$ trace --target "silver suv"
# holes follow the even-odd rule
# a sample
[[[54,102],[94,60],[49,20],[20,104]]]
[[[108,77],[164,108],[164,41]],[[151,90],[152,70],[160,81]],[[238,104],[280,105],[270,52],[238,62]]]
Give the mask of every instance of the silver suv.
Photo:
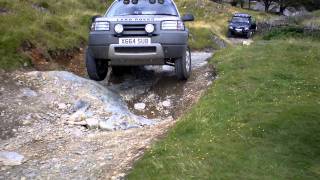
[[[110,65],[113,72],[118,70],[125,66],[156,65],[170,65],[175,67],[177,77],[181,80],[185,80],[189,78],[191,71],[191,53],[188,44],[189,31],[185,26],[184,22],[194,20],[193,14],[187,14],[181,17],[173,0],[115,0],[104,16],[96,16],[92,18],[92,22],[88,46],[86,53],[86,62],[88,74],[90,78],[97,81],[101,81],[105,79]]]

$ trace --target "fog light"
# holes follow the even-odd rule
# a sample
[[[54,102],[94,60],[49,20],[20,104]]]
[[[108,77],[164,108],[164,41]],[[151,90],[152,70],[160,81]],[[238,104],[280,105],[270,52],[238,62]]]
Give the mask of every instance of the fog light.
[[[115,25],[115,32],[119,34],[123,33],[124,29],[123,25],[119,24]]]
[[[155,29],[154,25],[152,24],[147,24],[145,27],[145,31],[148,33],[153,33]]]

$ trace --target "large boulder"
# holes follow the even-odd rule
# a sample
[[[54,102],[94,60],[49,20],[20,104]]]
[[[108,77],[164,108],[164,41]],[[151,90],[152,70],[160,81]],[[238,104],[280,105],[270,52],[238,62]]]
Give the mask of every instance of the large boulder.
[[[129,111],[126,105],[122,100],[120,96],[112,91],[96,82],[80,77],[68,72],[60,71],[53,71],[49,72],[31,72],[24,75],[26,79],[37,84],[38,91],[40,94],[39,98],[43,98],[44,101],[48,101],[48,103],[55,102],[59,102],[56,109],[61,112],[61,116],[63,120],[70,124],[86,125],[89,127],[96,127],[107,130],[111,130],[128,129],[134,127],[142,127],[148,125],[152,125],[153,121],[135,115]],[[61,104],[71,104],[70,108],[65,110],[67,113],[61,111]],[[62,106],[66,108],[68,106]]]

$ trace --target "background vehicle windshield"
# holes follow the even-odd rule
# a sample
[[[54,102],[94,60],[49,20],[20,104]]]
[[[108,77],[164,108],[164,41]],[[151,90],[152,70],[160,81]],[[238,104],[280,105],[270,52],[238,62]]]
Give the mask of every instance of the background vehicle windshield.
[[[233,23],[249,23],[249,19],[248,18],[240,17],[233,17],[232,20]]]
[[[131,4],[125,4],[121,1],[114,3],[112,7],[109,10],[106,15],[108,17],[116,16],[137,15],[163,15],[178,16],[178,13],[172,1],[170,0],[164,0],[164,4],[161,4],[156,1],[156,3],[155,4],[151,4],[148,0],[138,0],[138,4],[134,4],[130,3]]]

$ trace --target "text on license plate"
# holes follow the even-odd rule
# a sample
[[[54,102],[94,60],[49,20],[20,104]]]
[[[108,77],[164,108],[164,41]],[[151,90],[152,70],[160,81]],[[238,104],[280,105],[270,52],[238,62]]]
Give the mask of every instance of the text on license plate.
[[[147,45],[151,44],[151,38],[120,38],[119,40],[119,44],[122,45]]]

